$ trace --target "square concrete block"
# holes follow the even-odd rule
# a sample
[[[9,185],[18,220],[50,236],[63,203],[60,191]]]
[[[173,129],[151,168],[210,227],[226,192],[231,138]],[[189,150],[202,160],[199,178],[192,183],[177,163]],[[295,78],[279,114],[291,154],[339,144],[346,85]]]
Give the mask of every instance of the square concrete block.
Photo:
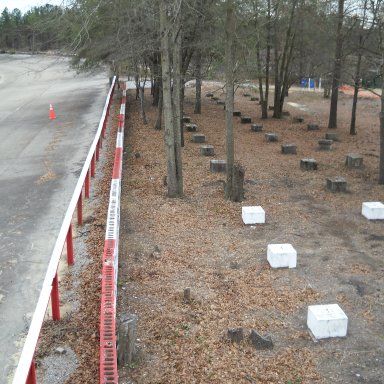
[[[291,244],[269,244],[267,248],[267,259],[269,263],[272,268],[295,268],[297,261],[297,253]]]
[[[362,215],[368,219],[371,220],[384,220],[384,204],[380,202],[363,202],[362,207]]]
[[[260,206],[246,206],[242,207],[242,219],[245,225],[246,224],[261,224],[265,223],[265,213],[264,209]]]
[[[343,337],[347,335],[348,318],[338,304],[330,304],[328,305],[316,305],[308,306],[307,321],[307,325],[313,335],[317,339],[321,339],[333,337]]]

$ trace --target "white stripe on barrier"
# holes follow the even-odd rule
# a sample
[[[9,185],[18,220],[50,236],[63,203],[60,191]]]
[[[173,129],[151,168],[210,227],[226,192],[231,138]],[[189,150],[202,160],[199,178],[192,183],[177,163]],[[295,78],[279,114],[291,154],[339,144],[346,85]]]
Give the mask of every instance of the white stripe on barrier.
[[[118,132],[117,136],[116,145],[117,148],[123,148],[123,142],[124,136],[123,132]],[[123,127],[122,127],[123,129],[125,128]]]
[[[125,106],[126,108],[125,104],[121,104],[120,110],[120,114],[125,115]]]
[[[119,215],[120,207],[120,179],[112,179],[111,184],[110,193],[110,197],[108,211],[107,222],[106,235],[105,240],[117,240],[118,232]]]

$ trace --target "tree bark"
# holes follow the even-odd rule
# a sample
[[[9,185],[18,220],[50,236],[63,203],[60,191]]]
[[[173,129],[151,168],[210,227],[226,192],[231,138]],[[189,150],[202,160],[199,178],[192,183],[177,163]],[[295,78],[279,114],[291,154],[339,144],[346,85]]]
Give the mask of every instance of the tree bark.
[[[195,86],[196,88],[195,104],[194,113],[197,114],[201,114],[201,97],[202,77],[202,58],[201,51],[202,50],[198,49],[196,57],[196,82]]]
[[[156,131],[157,130],[161,130],[162,124],[163,105],[163,93],[162,88],[159,83],[159,95],[158,104],[157,119],[154,127]]]
[[[235,27],[234,4],[234,0],[226,0],[226,12],[225,35],[226,39],[225,54],[225,60],[226,64],[225,66],[226,88],[226,154],[227,160],[225,198],[232,200],[233,194],[233,180],[234,152],[233,118],[234,102],[234,39]]]
[[[180,136],[175,132],[175,128],[171,85],[172,74],[171,67],[169,36],[169,30],[171,26],[167,14],[167,2],[164,0],[160,0],[160,10],[159,14],[160,20],[161,57],[162,71],[163,97],[164,131],[164,136],[167,159],[167,176],[168,197],[180,197],[183,192],[180,188],[179,177],[182,170],[177,167],[181,162],[181,157],[180,146],[177,146],[177,142],[176,138]]]
[[[332,85],[332,89],[329,119],[328,128],[337,128],[337,117],[338,99],[338,95],[341,75],[342,63],[342,53],[343,41],[342,30],[344,14],[344,0],[338,0],[338,17],[337,30],[336,41],[335,60],[334,65]]]

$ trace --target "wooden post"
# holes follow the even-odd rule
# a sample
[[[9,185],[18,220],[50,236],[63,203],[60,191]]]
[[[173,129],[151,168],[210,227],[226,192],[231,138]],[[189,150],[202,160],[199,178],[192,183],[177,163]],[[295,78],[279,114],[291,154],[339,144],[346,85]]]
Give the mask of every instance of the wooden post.
[[[128,364],[132,363],[136,355],[136,333],[137,323],[138,317],[133,314],[123,314],[120,318],[118,329],[118,336],[117,357],[119,366],[124,366]]]

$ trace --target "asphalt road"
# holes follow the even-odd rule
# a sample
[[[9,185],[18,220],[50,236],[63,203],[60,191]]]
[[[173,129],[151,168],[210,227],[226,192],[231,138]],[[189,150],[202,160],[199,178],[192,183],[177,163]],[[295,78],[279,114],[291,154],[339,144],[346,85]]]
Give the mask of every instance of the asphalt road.
[[[107,74],[79,75],[68,67],[68,59],[55,57],[18,55],[0,55],[0,383],[7,383],[16,364],[37,301],[51,253],[64,215],[98,124],[108,90]],[[49,120],[49,104],[54,106],[56,120]]]

